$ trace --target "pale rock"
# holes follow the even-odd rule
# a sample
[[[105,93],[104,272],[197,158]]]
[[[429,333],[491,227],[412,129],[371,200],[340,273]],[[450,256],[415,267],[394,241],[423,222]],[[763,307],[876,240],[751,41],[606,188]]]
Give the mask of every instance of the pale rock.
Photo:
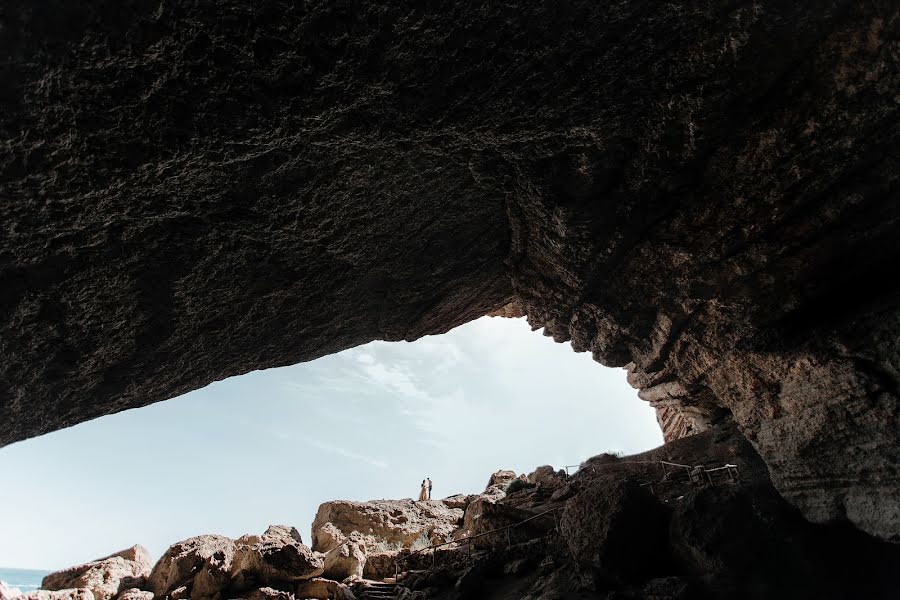
[[[170,596],[174,598],[176,593],[192,595],[191,590],[200,573],[206,573],[200,580],[199,598],[214,598],[221,590],[216,589],[216,582],[222,582],[221,571],[228,572],[235,553],[235,544],[231,539],[218,535],[201,535],[184,540],[171,546],[155,565],[148,579],[147,585],[156,597]],[[179,591],[183,586],[186,591]]]
[[[49,574],[42,581],[42,589],[50,591],[79,588],[89,589],[97,600],[109,600],[116,596],[121,589],[132,587],[150,574],[151,564],[148,551],[140,545],[135,546],[96,560]]]
[[[491,475],[488,483],[485,489],[487,493],[492,487],[499,486],[507,486],[518,477],[514,471],[508,470],[499,470]]]
[[[137,588],[130,588],[121,592],[116,598],[116,600],[153,600],[154,596],[152,592],[141,590]]]
[[[381,580],[387,577],[393,577],[395,574],[395,562],[400,552],[398,551],[386,551],[382,552],[367,553],[363,574],[364,578],[374,580]]]
[[[367,553],[406,548],[415,549],[449,541],[461,522],[464,512],[458,508],[450,508],[438,500],[417,502],[410,499],[399,500],[379,500],[367,502],[335,501],[321,504],[312,526],[313,536],[313,549],[319,551],[330,550],[339,545],[334,542],[355,532],[362,535]]]
[[[236,547],[230,573],[234,585],[238,588],[244,587],[249,582],[269,583],[296,582],[319,576],[323,573],[324,561],[299,540],[300,536],[296,529],[285,527],[271,527],[258,540],[250,544],[240,543]]]
[[[332,522],[327,522],[316,530],[314,525],[313,547],[318,551],[326,553],[340,545],[347,538]]]
[[[314,578],[298,584],[295,591],[296,598],[301,599],[324,600],[357,600],[349,586],[335,581],[323,578]]]
[[[323,577],[340,581],[350,577],[362,578],[367,558],[365,542],[362,536],[357,533],[353,533],[346,540],[325,555]]]
[[[83,588],[73,588],[75,589],[49,590],[37,590],[18,596],[16,600],[95,600],[93,594],[89,589]]]

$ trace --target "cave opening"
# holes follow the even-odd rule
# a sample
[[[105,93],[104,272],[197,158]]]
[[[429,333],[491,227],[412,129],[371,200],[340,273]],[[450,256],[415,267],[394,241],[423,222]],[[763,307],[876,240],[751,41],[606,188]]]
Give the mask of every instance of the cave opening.
[[[650,449],[664,441],[653,408],[627,383],[625,370],[604,368],[585,353],[574,353],[569,344],[558,344],[531,330],[524,318],[484,317],[442,334],[409,342],[373,342],[312,361],[228,378],[171,400],[103,417],[3,448],[0,452],[0,471],[17,492],[6,497],[0,516],[0,530],[18,540],[43,539],[55,530],[67,530],[66,538],[52,550],[35,543],[1,549],[0,566],[57,568],[134,543],[146,545],[156,557],[175,540],[214,531],[234,537],[283,521],[307,532],[318,505],[334,499],[414,498],[422,478],[434,480],[434,498],[481,491],[490,473],[504,468],[527,474],[545,463],[561,469],[603,452],[630,454]],[[64,511],[52,490],[68,489]]]

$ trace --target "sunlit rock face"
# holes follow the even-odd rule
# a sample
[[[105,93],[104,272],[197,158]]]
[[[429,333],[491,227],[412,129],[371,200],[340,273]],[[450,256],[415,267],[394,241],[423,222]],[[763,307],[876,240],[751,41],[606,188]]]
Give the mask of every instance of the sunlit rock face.
[[[626,366],[642,398],[667,411],[671,438],[702,429],[730,414],[767,462],[777,489],[814,521],[848,520],[883,539],[900,539],[900,410],[897,403],[900,359],[896,266],[898,257],[898,6],[890,1],[821,3],[815,7],[783,2],[665,4],[576,2],[413,11],[398,4],[264,6],[201,2],[106,4],[13,1],[7,5],[0,45],[9,60],[0,74],[0,195],[0,445],[99,416],[171,397],[229,375],[307,360],[374,339],[409,339],[444,331],[483,314],[527,314],[532,325],[611,366]]]

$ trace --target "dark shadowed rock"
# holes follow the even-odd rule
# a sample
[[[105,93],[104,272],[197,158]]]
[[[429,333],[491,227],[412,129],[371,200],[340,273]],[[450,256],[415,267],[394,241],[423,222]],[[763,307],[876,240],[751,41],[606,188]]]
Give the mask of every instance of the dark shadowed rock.
[[[623,481],[615,477],[596,479],[593,484],[567,502],[560,521],[561,535],[574,560],[583,573],[600,579],[618,582],[642,578],[664,572],[666,567],[665,550],[665,511],[657,499],[644,487],[633,481]]]
[[[66,589],[50,591],[46,590],[36,590],[17,596],[17,600],[95,600],[91,591],[86,588],[76,588],[72,589]]]
[[[349,577],[362,578],[367,560],[366,543],[365,538],[357,533],[353,533],[338,546],[327,552],[324,558],[324,570],[322,574],[324,578],[341,581]]]
[[[228,376],[308,360],[375,339],[400,340],[440,333],[485,314],[526,314],[531,326],[608,366],[628,367],[630,381],[657,410],[668,439],[694,433],[731,416],[765,461],[778,491],[815,523],[847,522],[882,539],[900,541],[900,399],[900,283],[891,274],[900,260],[900,225],[897,96],[900,83],[896,30],[900,8],[895,0],[803,2],[595,2],[475,3],[449,7],[370,2],[282,5],[230,2],[129,3],[9,0],[4,5],[0,91],[0,445],[172,397]]]
[[[295,594],[298,599],[333,600],[355,600],[356,597],[348,586],[335,581],[322,578],[315,578],[296,585]]]

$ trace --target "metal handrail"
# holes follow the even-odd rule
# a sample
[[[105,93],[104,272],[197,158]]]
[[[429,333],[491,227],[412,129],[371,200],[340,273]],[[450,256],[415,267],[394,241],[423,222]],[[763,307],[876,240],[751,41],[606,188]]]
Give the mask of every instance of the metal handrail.
[[[501,531],[512,529],[537,518],[565,509],[562,507],[557,507],[535,515],[516,523],[473,535],[412,551],[408,555],[394,559],[395,573],[395,582],[399,577],[399,566],[415,556],[431,549],[433,561],[434,557],[433,551],[439,548],[455,544],[468,543],[471,553],[471,541]],[[697,467],[661,460],[653,461],[619,461],[605,465],[595,465],[599,466],[611,466],[621,464],[661,464],[665,481],[668,475],[665,466],[687,469],[689,479],[692,470]],[[720,467],[709,469],[703,468],[703,473],[706,474],[711,484],[713,483],[711,473],[726,470],[734,481],[739,475],[738,465],[727,463]],[[647,482],[640,485],[650,485],[652,492],[654,482]],[[571,465],[564,467],[568,473],[568,468],[582,465]],[[596,466],[590,465],[592,469]]]

